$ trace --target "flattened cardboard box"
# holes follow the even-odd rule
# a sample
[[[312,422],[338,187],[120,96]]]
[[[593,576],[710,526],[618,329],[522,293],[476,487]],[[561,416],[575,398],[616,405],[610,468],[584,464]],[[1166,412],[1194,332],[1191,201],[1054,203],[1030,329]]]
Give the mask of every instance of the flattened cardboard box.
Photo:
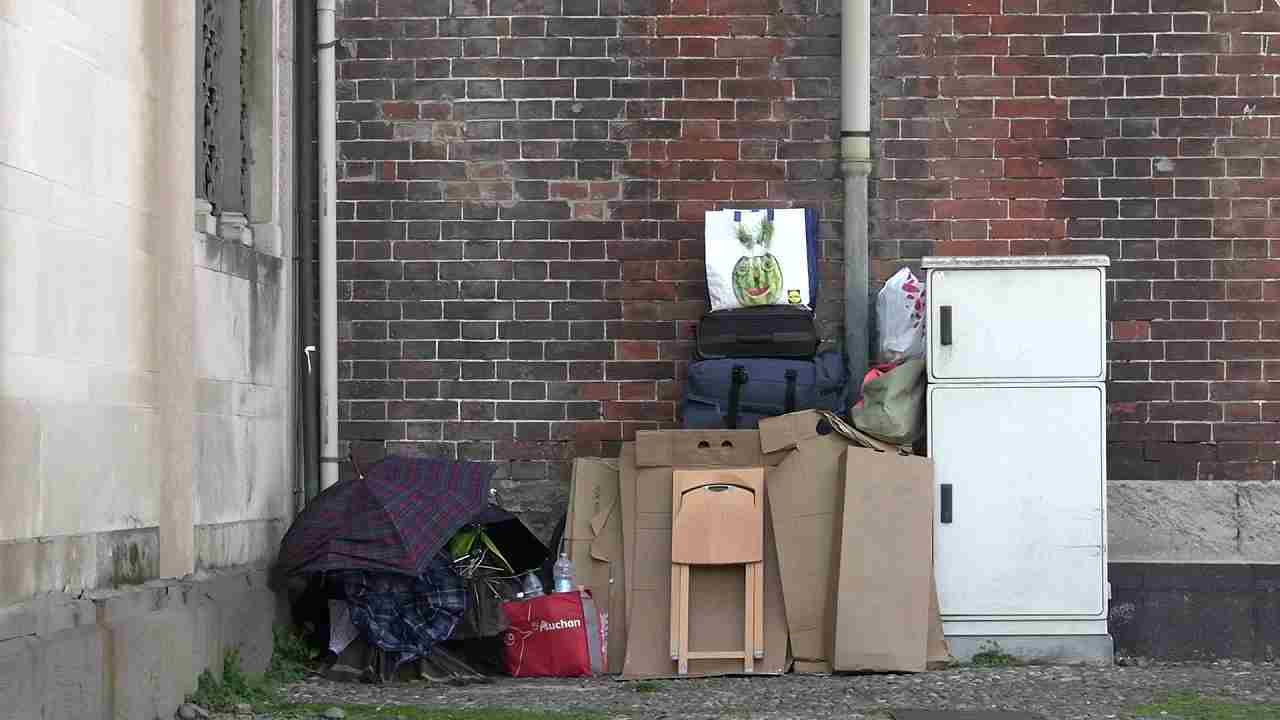
[[[626,647],[626,622],[619,478],[619,460],[598,458],[578,458],[574,464],[572,486],[566,530],[566,542],[579,584],[586,586],[607,619],[607,668],[610,673],[621,673]]]
[[[771,491],[771,513],[782,579],[788,626],[797,672],[830,672],[836,652],[836,614],[841,562],[842,529],[850,529],[849,542],[864,544],[858,529],[844,523],[846,453],[875,453],[858,447],[863,444],[888,451],[883,462],[896,463],[893,447],[863,436],[843,423],[823,423],[824,415],[810,410],[760,421],[762,450],[771,453],[785,449],[791,450],[780,464],[769,472],[767,484]],[[948,659],[934,592],[930,582],[931,610],[914,621],[913,625],[928,624],[930,660]],[[931,576],[932,558],[928,532],[924,536]],[[857,594],[845,602],[857,603]],[[845,635],[845,644],[857,640]]]
[[[675,664],[670,657],[671,527],[673,469],[677,467],[766,467],[781,461],[783,454],[763,455],[757,430],[638,432],[633,463],[624,463],[621,472],[624,548],[628,620],[628,640],[623,678],[675,677]],[[744,620],[742,567],[697,567],[692,575],[690,595],[690,647],[696,649],[741,649]],[[756,674],[779,674],[787,671],[789,662],[781,580],[768,517],[768,491],[766,482],[764,612],[765,658],[756,662]],[[689,677],[743,673],[741,661],[699,660],[691,662]]]
[[[933,580],[932,545],[933,513],[933,466],[928,458],[849,447],[846,452],[842,529],[836,601],[835,649],[832,660],[835,671],[921,672],[940,651],[945,658],[945,646],[938,648],[941,632]]]
[[[815,429],[819,415],[807,412],[761,420],[760,427],[762,450],[790,450],[780,464],[768,472],[767,479],[771,517],[782,582],[786,615],[792,651],[800,670],[829,672],[834,645],[834,611],[841,522],[845,450],[851,443],[837,434],[819,435]]]

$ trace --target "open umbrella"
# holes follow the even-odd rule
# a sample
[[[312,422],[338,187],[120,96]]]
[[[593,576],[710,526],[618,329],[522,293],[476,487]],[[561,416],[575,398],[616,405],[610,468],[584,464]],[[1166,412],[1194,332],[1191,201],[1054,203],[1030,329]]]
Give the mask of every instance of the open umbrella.
[[[449,550],[455,561],[481,551],[491,554],[499,569],[505,570],[510,574],[539,569],[548,557],[548,550],[539,538],[531,532],[517,516],[495,505],[488,505],[466,524],[450,542]]]
[[[338,570],[367,570],[420,576],[449,539],[485,507],[494,468],[488,464],[390,456],[371,466],[363,479],[355,478],[335,484],[312,500],[297,517],[282,541],[278,562],[283,573],[296,574]]]

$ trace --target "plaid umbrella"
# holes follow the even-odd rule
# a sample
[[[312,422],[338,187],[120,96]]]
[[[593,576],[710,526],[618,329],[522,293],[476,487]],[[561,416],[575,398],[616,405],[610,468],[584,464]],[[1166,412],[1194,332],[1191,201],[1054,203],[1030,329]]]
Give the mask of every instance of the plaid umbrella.
[[[390,456],[370,467],[365,478],[342,481],[315,497],[297,517],[282,541],[278,561],[283,572],[294,574],[342,570],[364,570],[420,576],[449,538],[485,507],[494,468],[488,464]]]

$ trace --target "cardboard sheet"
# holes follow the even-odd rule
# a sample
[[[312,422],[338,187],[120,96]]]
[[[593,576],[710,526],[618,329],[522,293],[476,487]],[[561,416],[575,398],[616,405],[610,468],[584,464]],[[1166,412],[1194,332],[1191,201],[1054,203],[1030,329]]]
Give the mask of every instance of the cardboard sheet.
[[[797,661],[820,664],[815,670],[829,669],[834,645],[834,609],[835,583],[839,554],[845,450],[850,444],[837,434],[803,439],[781,464],[768,473],[766,485],[782,581],[786,614],[793,654]],[[762,421],[761,435],[768,433]]]
[[[769,473],[767,483],[776,545],[780,564],[789,633],[797,672],[831,672],[835,653],[838,582],[840,568],[847,452],[858,453],[858,459],[874,450],[863,450],[860,445],[890,451],[881,461],[891,464],[897,462],[896,448],[865,437],[843,423],[834,423],[824,412],[804,411],[760,421],[762,449],[766,451],[791,450],[785,459]],[[930,581],[930,611],[913,622],[918,625],[926,622],[929,640],[928,657],[932,663],[949,659],[937,607],[936,593]],[[931,533],[924,534],[930,580],[932,575]],[[858,528],[850,528],[850,541],[856,541]],[[901,458],[907,468],[914,467],[910,458]]]
[[[926,670],[929,650],[930,623],[938,621],[936,611],[931,608],[932,580],[933,475],[931,460],[850,447],[846,452],[844,495],[836,605],[835,649],[832,660],[835,671],[870,671],[915,672]]]
[[[674,467],[750,467],[776,464],[784,454],[764,455],[760,448],[759,433],[753,430],[727,431],[658,431],[638,433],[632,463],[626,454],[620,471],[628,621],[628,641],[623,674],[624,678],[674,677],[676,668],[670,656],[670,595],[672,484]],[[742,602],[744,578],[741,566],[697,567],[691,577],[690,610],[691,648],[741,649],[744,618]],[[768,498],[766,490],[764,623],[765,658],[755,664],[757,674],[777,674],[788,670],[787,634],[781,583],[768,513]],[[691,662],[689,677],[742,673],[741,661],[700,660]]]
[[[623,565],[619,465],[619,460],[596,458],[578,458],[574,464],[573,479],[566,530],[566,541],[569,557],[573,562],[578,583],[588,588],[605,618],[608,630],[607,666],[610,673],[621,673],[626,647],[625,595]]]

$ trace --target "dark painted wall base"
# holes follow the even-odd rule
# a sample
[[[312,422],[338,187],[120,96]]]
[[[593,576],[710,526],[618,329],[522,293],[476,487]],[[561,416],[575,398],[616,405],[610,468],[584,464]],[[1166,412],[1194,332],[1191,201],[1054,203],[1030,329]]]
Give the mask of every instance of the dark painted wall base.
[[[1223,565],[1112,563],[1109,567],[1113,596],[1110,607],[1109,627],[1119,655],[1176,660],[1223,658],[1273,660],[1280,656],[1280,565]]]

